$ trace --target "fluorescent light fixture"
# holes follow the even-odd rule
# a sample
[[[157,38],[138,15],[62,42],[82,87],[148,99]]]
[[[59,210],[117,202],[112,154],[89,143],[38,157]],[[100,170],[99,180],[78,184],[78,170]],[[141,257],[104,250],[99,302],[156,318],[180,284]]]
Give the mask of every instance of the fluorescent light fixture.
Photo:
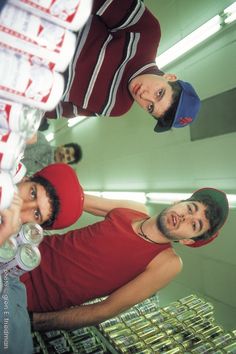
[[[227,198],[229,202],[229,207],[232,208],[236,208],[236,195],[234,194],[227,194]]]
[[[211,36],[221,29],[222,20],[220,15],[216,15],[211,19],[177,43],[156,58],[157,67],[162,68],[182,55],[187,52],[191,49]]]
[[[188,199],[191,195],[191,193],[147,193],[146,195],[148,203],[166,204],[170,204],[174,202],[183,200]]]
[[[180,193],[176,192],[170,193],[161,192],[159,193],[153,192],[147,193],[143,192],[113,191],[85,191],[86,194],[92,195],[96,196],[110,199],[123,200],[131,200],[139,202],[144,204],[148,203],[161,204],[166,204],[166,205],[183,200],[185,200],[191,197],[192,193]],[[236,208],[236,194],[227,194],[228,199],[230,208]]]
[[[54,133],[50,132],[52,133],[49,133],[45,136],[47,141],[50,142],[54,139]]]
[[[136,201],[142,203],[146,203],[146,197],[144,192],[129,192],[124,191],[120,192],[114,191],[105,191],[103,192],[102,193],[102,197],[110,199],[127,200],[131,200]]]
[[[87,118],[89,117],[83,116],[76,116],[78,117],[70,118],[68,121],[68,127],[71,127],[81,122]]]
[[[224,21],[226,24],[231,23],[236,20],[236,2],[235,2],[228,7],[224,9],[224,13],[226,16],[225,20]]]
[[[102,196],[102,192],[100,191],[85,191],[86,194],[95,196],[100,197]]]

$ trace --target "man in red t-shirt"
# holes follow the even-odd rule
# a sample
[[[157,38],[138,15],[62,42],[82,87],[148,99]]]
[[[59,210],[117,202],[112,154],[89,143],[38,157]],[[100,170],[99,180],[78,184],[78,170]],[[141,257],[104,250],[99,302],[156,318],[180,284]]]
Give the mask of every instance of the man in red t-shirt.
[[[150,217],[144,205],[133,202],[109,200],[92,196],[85,196],[84,210],[91,213],[106,218],[101,221],[78,230],[70,231],[63,235],[55,235],[46,237],[40,246],[42,257],[41,264],[31,272],[24,274],[21,279],[25,284],[27,291],[28,310],[33,311],[33,321],[35,330],[68,329],[84,326],[94,325],[114,316],[149,297],[169,283],[182,270],[182,262],[171,246],[171,241],[177,241],[182,244],[193,247],[199,247],[212,241],[217,235],[227,218],[228,214],[228,202],[225,194],[218,190],[210,188],[204,188],[197,191],[188,199],[175,204],[165,209],[158,215]],[[104,300],[96,304],[79,306],[84,302],[101,296],[109,296]]]

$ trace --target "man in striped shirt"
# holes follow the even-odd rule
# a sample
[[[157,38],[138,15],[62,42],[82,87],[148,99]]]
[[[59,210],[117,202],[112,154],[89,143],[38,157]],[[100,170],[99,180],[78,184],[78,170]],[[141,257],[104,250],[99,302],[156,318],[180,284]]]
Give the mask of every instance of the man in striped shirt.
[[[78,34],[77,47],[73,60],[68,70],[67,84],[62,102],[57,106],[56,111],[46,113],[47,118],[64,117],[70,118],[80,115],[91,116],[95,115],[110,116],[120,116],[128,112],[135,101],[157,120],[154,130],[160,132],[168,130],[172,127],[184,127],[195,119],[200,107],[200,100],[193,88],[190,84],[179,80],[173,74],[165,74],[157,68],[155,60],[161,34],[159,22],[144,5],[141,0],[94,0],[92,14],[86,24]]]

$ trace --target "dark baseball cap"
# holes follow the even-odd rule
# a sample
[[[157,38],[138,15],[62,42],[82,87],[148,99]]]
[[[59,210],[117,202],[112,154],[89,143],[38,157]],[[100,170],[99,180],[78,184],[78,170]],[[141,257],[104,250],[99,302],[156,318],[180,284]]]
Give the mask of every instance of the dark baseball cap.
[[[193,87],[190,83],[179,80],[175,81],[180,85],[181,89],[180,97],[176,111],[173,120],[166,122],[164,118],[159,118],[157,123],[154,129],[155,132],[163,132],[167,131],[173,127],[176,128],[181,128],[186,126],[192,123],[196,118],[200,108],[201,103],[199,97]]]
[[[197,240],[193,243],[191,244],[187,244],[187,246],[192,247],[200,247],[209,243],[213,241],[219,234],[220,230],[223,226],[228,216],[229,211],[229,207],[228,200],[226,194],[222,191],[217,189],[211,188],[202,188],[193,193],[192,196],[187,200],[195,200],[195,199],[199,201],[203,200],[203,202],[206,197],[210,197],[211,200],[216,204],[220,214],[220,220],[219,222],[212,232],[212,236],[208,239],[202,240]]]

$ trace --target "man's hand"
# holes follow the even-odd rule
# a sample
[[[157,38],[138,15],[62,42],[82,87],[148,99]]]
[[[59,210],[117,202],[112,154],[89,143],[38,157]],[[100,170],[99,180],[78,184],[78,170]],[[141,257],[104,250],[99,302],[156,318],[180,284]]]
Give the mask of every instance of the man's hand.
[[[29,145],[35,144],[37,141],[37,133],[35,133],[31,138],[26,141],[26,144]]]
[[[20,214],[22,206],[23,201],[22,200],[17,193],[15,193],[13,199],[9,208],[5,209],[0,212],[1,219],[0,230],[0,246],[11,236],[18,233],[21,227],[22,223],[21,224]]]

